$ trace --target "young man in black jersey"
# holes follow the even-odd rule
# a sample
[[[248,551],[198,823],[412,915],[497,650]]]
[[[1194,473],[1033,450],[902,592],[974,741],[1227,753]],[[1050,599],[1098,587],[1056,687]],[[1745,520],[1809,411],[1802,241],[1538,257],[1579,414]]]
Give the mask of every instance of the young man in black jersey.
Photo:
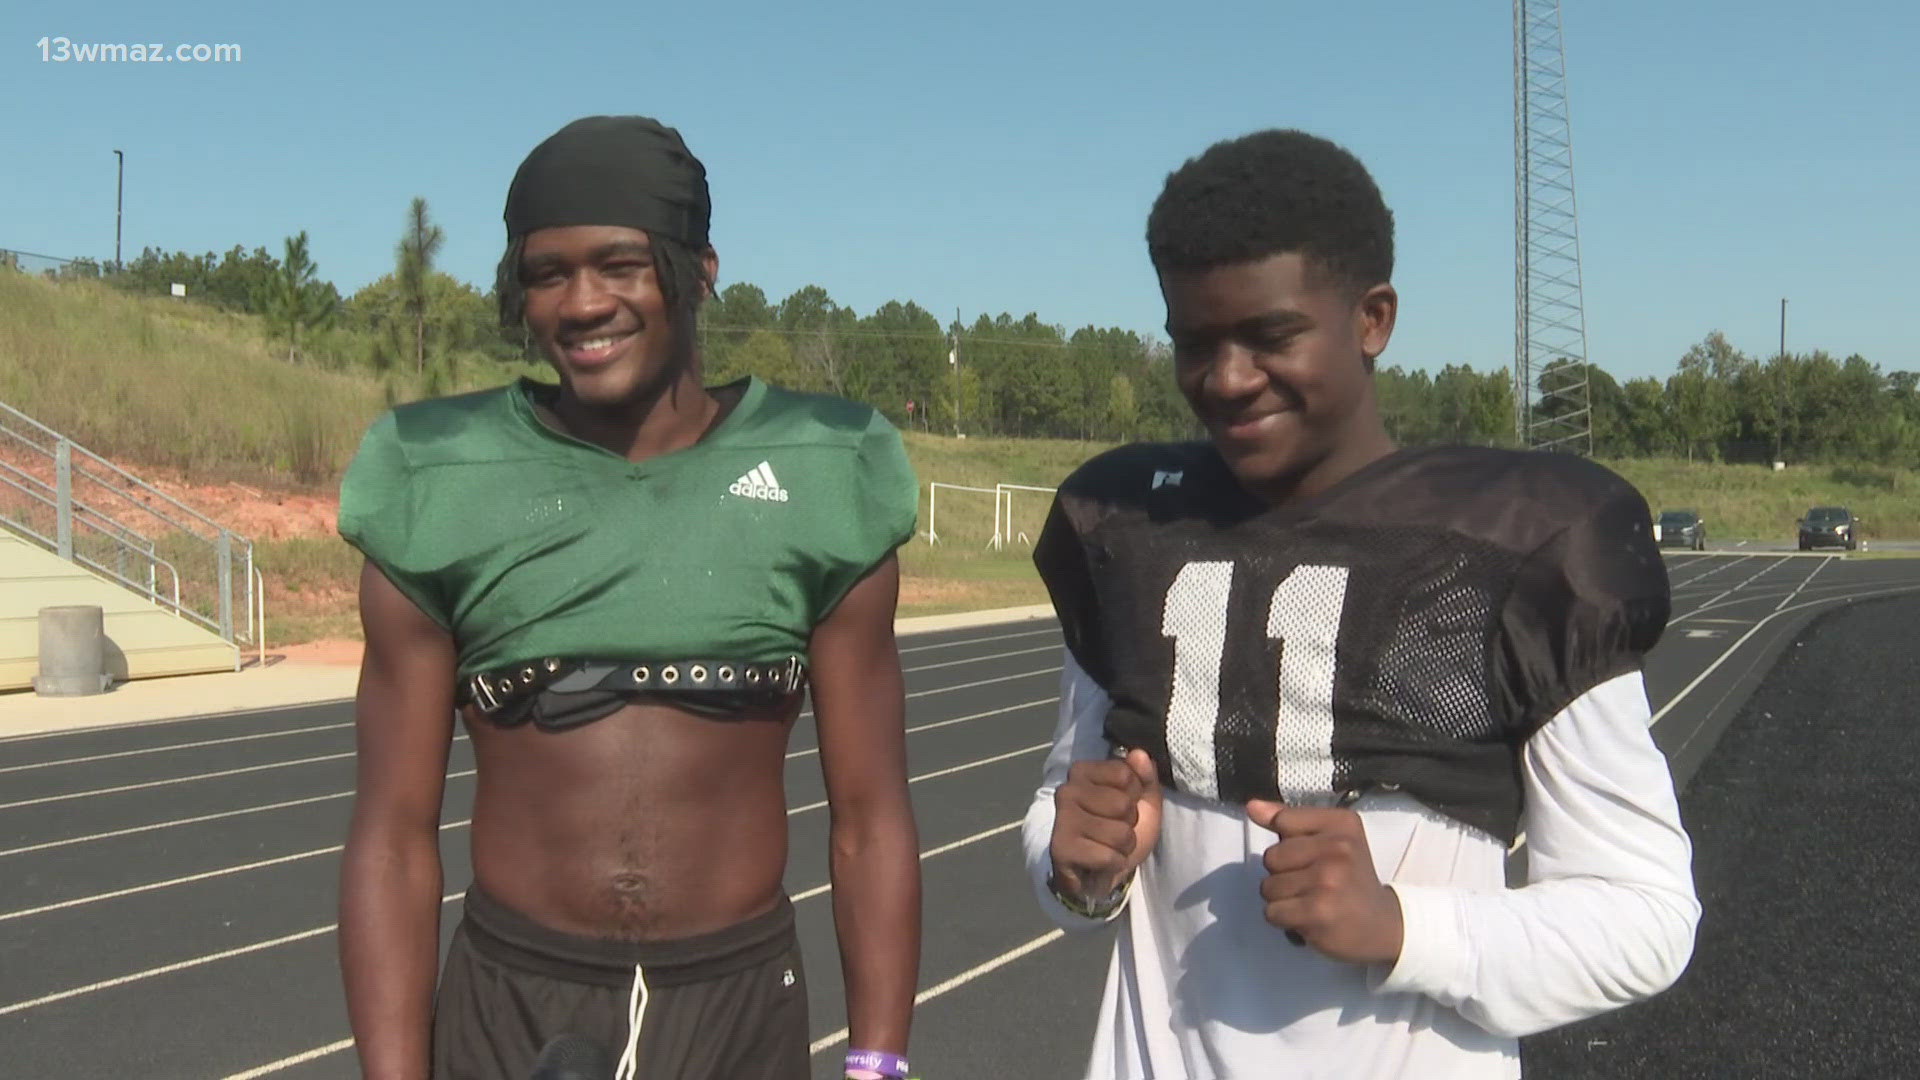
[[[1202,444],[1126,446],[1089,462],[1063,483],[1035,553],[1068,644],[1059,729],[1024,829],[1027,866],[1043,907],[1070,930],[1122,919],[1088,1072],[1089,1077],[1289,1075],[1299,1077],[1509,1077],[1518,1075],[1518,1037],[1658,993],[1684,968],[1699,912],[1669,771],[1652,739],[1640,664],[1668,619],[1668,583],[1643,499],[1614,474],[1574,457],[1477,448],[1396,449],[1380,417],[1372,376],[1397,318],[1391,215],[1366,169],[1341,147],[1297,131],[1267,131],[1218,144],[1172,173],[1148,220],[1148,248],[1162,287],[1178,385],[1209,436]],[[1505,856],[1523,831],[1530,847],[1526,885],[1505,889]]]

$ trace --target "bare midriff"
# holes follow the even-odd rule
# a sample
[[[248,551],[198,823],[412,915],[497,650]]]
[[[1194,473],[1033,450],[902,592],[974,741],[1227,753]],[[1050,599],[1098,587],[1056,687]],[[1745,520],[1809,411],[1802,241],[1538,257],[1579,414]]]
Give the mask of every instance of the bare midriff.
[[[504,905],[550,929],[579,936],[628,940],[670,940],[722,929],[771,910],[781,894],[787,847],[784,759],[801,696],[796,694],[779,705],[721,720],[654,703],[630,703],[610,715],[567,731],[549,732],[529,724],[507,729],[467,717],[479,780],[472,817],[471,848],[476,885]]]

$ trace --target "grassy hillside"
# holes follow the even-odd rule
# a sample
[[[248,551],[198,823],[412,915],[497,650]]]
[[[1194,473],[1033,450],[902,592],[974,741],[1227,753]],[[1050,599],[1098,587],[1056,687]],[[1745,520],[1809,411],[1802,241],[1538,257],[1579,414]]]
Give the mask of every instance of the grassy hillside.
[[[129,296],[94,282],[55,283],[21,274],[0,272],[0,399],[133,468],[161,466],[209,483],[231,480],[267,487],[325,489],[335,484],[365,427],[391,399],[411,392],[367,370],[337,371],[286,363],[257,320],[178,301]],[[1027,558],[1048,502],[1044,493],[1016,491],[1006,506],[1011,546],[993,549],[995,498],[989,494],[942,490],[936,514],[929,512],[928,481],[987,489],[998,483],[1050,486],[1104,445],[1069,441],[962,438],[908,432],[906,445],[922,483],[921,537],[902,551],[904,610],[917,614],[1043,600]],[[1702,513],[1714,538],[1788,538],[1798,516],[1813,504],[1844,503],[1866,519],[1870,538],[1920,538],[1920,473],[1867,466],[1792,466],[1783,471],[1671,460],[1627,460],[1607,463],[1640,487],[1656,510],[1686,508]],[[260,543],[259,558],[270,579],[271,640],[280,643],[355,632],[352,598],[358,557],[335,539],[322,537]],[[931,525],[940,533],[937,546],[925,534]],[[476,371],[475,380],[505,377]]]
[[[0,272],[0,399],[109,457],[227,479],[321,483],[335,476],[349,458],[361,432],[385,401],[379,383],[371,378],[292,365],[273,357],[258,319],[225,313],[202,305],[131,296],[91,280],[57,283],[20,273]]]

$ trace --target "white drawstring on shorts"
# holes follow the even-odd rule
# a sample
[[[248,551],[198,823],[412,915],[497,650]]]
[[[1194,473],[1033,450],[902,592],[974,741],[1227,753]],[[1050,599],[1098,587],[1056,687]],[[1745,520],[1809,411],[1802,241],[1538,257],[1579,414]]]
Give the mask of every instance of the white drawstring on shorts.
[[[637,1080],[639,1039],[641,1027],[649,996],[642,968],[636,964],[634,971],[634,981],[629,1004],[629,1031],[626,1046],[616,1068],[613,1080]]]

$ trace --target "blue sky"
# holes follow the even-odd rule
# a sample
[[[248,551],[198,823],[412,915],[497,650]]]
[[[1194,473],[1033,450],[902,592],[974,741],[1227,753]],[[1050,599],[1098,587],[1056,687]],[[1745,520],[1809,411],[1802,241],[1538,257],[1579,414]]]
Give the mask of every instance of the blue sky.
[[[322,273],[349,292],[388,271],[409,198],[424,195],[448,236],[441,268],[484,286],[502,243],[500,209],[514,166],[538,140],[579,114],[639,111],[678,126],[711,172],[723,282],[751,280],[775,299],[812,282],[863,313],[890,299],[911,299],[942,315],[1033,311],[1052,323],[1156,330],[1164,316],[1141,238],[1145,213],[1166,172],[1216,139],[1267,126],[1298,126],[1342,141],[1372,168],[1398,218],[1400,326],[1386,362],[1504,367],[1513,351],[1511,5],[1506,3],[982,3],[931,10],[907,3],[578,3],[479,10],[454,4],[95,3],[12,0],[0,18],[0,247],[64,256],[112,257],[115,147],[127,152],[124,251],[269,246],[305,228]],[[1920,83],[1910,51],[1920,39],[1920,6],[1900,0],[1839,2],[1591,0],[1569,4],[1565,14],[1590,357],[1619,377],[1667,373],[1687,346],[1717,328],[1751,354],[1775,349],[1779,298],[1789,297],[1788,348],[1860,352],[1889,370],[1920,368],[1911,293],[1920,241]],[[43,63],[41,37],[84,42],[239,43],[239,64]]]

